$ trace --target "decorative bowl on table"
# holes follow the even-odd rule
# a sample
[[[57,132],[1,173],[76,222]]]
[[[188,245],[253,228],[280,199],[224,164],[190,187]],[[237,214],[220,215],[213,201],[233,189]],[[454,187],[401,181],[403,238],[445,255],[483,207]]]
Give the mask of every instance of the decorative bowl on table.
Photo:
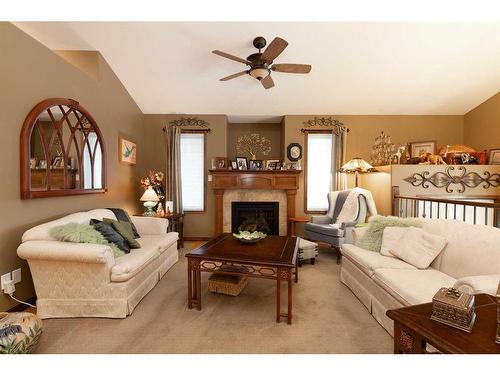
[[[267,237],[265,233],[258,231],[251,232],[247,231],[240,231],[239,234],[233,233],[233,236],[243,243],[255,243]]]

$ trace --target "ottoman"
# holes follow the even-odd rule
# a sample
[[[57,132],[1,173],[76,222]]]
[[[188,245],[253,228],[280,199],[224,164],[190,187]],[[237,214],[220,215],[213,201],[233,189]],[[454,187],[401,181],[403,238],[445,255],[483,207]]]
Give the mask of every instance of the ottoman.
[[[300,268],[305,260],[310,260],[311,264],[314,265],[315,263],[315,258],[317,257],[318,253],[318,246],[316,243],[306,240],[302,238],[299,238],[298,260],[298,264]]]
[[[42,324],[37,315],[25,312],[13,313],[8,313],[0,312],[0,354],[25,354],[30,353],[39,340],[42,333]]]

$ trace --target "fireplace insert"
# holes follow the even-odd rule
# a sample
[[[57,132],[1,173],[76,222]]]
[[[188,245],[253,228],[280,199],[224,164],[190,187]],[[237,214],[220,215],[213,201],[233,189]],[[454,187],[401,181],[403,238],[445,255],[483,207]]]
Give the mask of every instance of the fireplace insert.
[[[232,202],[232,223],[231,227],[233,233],[237,233],[241,231],[261,231],[269,235],[279,235],[279,202]]]

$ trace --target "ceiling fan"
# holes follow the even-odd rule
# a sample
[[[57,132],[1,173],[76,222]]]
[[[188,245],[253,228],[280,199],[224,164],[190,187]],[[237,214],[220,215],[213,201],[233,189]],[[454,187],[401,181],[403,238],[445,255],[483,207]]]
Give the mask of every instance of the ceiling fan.
[[[289,43],[282,38],[276,37],[262,53],[261,50],[266,46],[267,42],[264,37],[259,36],[253,40],[253,44],[260,52],[252,54],[245,59],[240,58],[218,50],[211,51],[215,54],[247,65],[251,68],[220,79],[220,81],[226,81],[248,74],[260,81],[264,88],[267,89],[274,87],[274,82],[270,75],[272,71],[284,73],[301,73],[303,74],[311,72],[311,65],[303,64],[273,64],[274,60],[282,53]]]

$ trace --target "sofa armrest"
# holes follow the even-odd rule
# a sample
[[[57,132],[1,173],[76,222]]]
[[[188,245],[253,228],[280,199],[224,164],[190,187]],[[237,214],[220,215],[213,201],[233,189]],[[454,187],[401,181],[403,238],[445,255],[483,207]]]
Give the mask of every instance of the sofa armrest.
[[[329,224],[331,223],[331,219],[329,216],[325,215],[314,215],[312,216],[311,217],[311,222],[315,224]]]
[[[28,260],[33,259],[39,260],[77,262],[82,263],[106,264],[113,265],[114,259],[111,248],[107,245],[92,244],[86,243],[79,243],[52,241],[28,241],[21,244],[17,249],[17,253],[20,258]]]
[[[456,281],[453,287],[465,293],[473,294],[484,293],[489,294],[495,296],[499,285],[500,275],[496,274],[497,275],[488,275],[470,276],[461,278]]]
[[[366,232],[367,228],[367,226],[363,226],[365,227],[358,227],[353,229],[353,242],[354,244],[358,244],[360,239],[363,237]]]
[[[142,235],[150,235],[165,234],[167,231],[169,223],[168,219],[156,217],[137,216],[132,217],[132,221],[136,227],[139,234]]]

